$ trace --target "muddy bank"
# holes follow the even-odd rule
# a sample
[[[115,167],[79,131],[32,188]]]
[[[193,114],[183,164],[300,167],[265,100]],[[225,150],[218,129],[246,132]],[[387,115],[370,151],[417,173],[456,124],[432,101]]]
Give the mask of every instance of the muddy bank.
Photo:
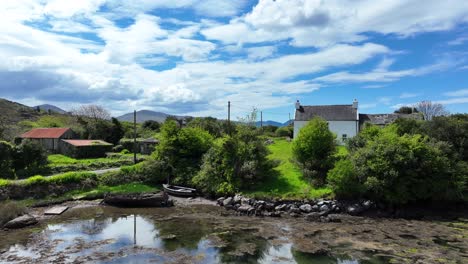
[[[45,208],[36,208],[32,211],[40,220],[40,224],[33,227],[19,230],[1,231],[0,252],[0,262],[13,263],[94,263],[98,262],[115,263],[125,263],[129,261],[179,263],[390,263],[468,263],[468,220],[462,218],[455,221],[429,221],[371,218],[352,216],[343,216],[340,223],[310,222],[302,218],[279,218],[239,216],[233,211],[227,211],[221,207],[212,205],[210,200],[196,199],[176,201],[177,206],[170,208],[118,208],[107,206],[98,206],[98,201],[72,202],[67,204],[74,207],[60,216],[52,217],[40,215]]]

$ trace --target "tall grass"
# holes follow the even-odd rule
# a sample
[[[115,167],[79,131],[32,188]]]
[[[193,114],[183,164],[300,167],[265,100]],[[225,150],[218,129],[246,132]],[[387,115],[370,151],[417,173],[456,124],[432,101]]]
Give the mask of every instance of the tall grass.
[[[4,202],[0,203],[0,227],[2,226],[9,221],[25,213],[26,211],[26,207],[21,204],[17,202],[9,201]]]

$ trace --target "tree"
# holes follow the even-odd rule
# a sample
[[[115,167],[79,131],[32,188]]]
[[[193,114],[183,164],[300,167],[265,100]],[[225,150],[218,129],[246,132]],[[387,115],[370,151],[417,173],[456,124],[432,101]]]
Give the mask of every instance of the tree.
[[[106,140],[107,141],[116,145],[124,135],[125,132],[123,127],[119,120],[115,118],[112,118],[111,121],[112,125],[111,125],[109,133],[107,137],[105,138]]]
[[[197,127],[207,131],[213,136],[217,138],[218,137],[219,137],[223,134],[224,130],[221,122],[216,119],[217,118],[209,117],[196,117],[191,120],[187,125],[189,127]]]
[[[147,120],[143,122],[142,127],[144,129],[149,129],[155,131],[159,131],[161,124],[159,122],[152,120]]]
[[[0,178],[14,178],[13,161],[13,157],[14,149],[12,145],[7,142],[4,141],[0,141]]]
[[[203,161],[200,172],[193,178],[193,182],[197,188],[207,194],[216,195],[221,195],[232,194],[237,191],[249,189],[262,181],[262,179],[271,173],[270,171],[273,166],[272,162],[266,156],[270,153],[259,136],[258,131],[252,129],[246,125],[238,126],[237,132],[231,136],[227,135],[217,140],[213,146],[203,157]]]
[[[442,104],[438,103],[434,103],[430,101],[423,101],[416,104],[415,107],[417,111],[422,113],[424,118],[424,120],[428,120],[429,121],[433,119],[433,117],[438,116],[443,116],[448,114],[448,112]]]
[[[21,144],[15,147],[13,155],[13,167],[15,170],[16,175],[21,177],[28,176],[40,173],[44,170],[48,162],[47,155],[45,149],[38,143],[34,142],[30,140],[23,140]]]
[[[154,155],[156,160],[166,162],[169,169],[166,173],[172,174],[170,175],[175,177],[171,179],[173,183],[182,184],[190,184],[193,176],[199,171],[202,157],[211,147],[213,142],[213,137],[206,131],[199,128],[192,128],[190,127],[180,128],[176,122],[172,120],[167,120],[161,128],[161,142],[157,147]]]
[[[405,106],[403,106],[393,112],[403,114],[410,114],[419,112],[414,108],[416,107]]]
[[[72,109],[72,113],[77,116],[85,117],[89,117],[90,118],[94,121],[96,122],[100,120],[109,120],[111,116],[109,112],[103,107],[98,105],[83,105],[78,108],[73,110]]]
[[[324,184],[327,172],[333,165],[333,156],[336,151],[336,141],[335,143],[336,136],[329,130],[327,121],[317,117],[310,121],[301,129],[297,138],[293,142],[293,153],[294,157],[301,167],[305,176],[312,179],[318,185]]]

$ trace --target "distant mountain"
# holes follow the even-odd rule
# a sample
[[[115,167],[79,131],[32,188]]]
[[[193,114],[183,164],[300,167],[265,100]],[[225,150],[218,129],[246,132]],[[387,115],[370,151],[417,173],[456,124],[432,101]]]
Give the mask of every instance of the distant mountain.
[[[20,133],[22,132],[18,123],[27,120],[31,121],[35,121],[40,115],[35,109],[25,105],[0,98],[0,140],[11,140]]]
[[[287,126],[288,124],[293,122],[293,120],[287,121],[283,123],[282,123],[275,121],[269,120],[267,121],[263,121],[263,126],[267,126],[270,125],[280,127]],[[257,127],[260,127],[261,123],[260,121],[257,121],[256,124]]]
[[[34,106],[35,110],[38,106],[40,110],[47,112],[50,110],[50,111],[55,112],[61,114],[65,114],[66,112],[66,111],[56,106],[48,104],[41,104],[43,105]]]
[[[139,124],[147,120],[153,120],[159,122],[164,122],[168,116],[170,116],[171,115],[161,112],[157,112],[149,110],[139,110],[141,111],[137,111],[136,120]],[[133,122],[133,111],[132,113],[128,113],[120,116],[116,118],[120,121],[126,121]]]

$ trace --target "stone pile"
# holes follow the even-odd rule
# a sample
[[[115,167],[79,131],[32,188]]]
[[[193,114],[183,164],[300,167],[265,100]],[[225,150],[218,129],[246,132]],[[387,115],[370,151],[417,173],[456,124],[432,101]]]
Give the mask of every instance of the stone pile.
[[[234,195],[236,196],[222,197],[217,200],[217,204],[229,210],[234,210],[238,215],[258,216],[281,217],[279,216],[302,217],[310,221],[333,222],[340,222],[343,214],[355,215],[359,215],[372,208],[376,205],[369,200],[352,203],[346,202],[342,202],[335,200],[324,199],[295,201],[289,200],[274,200],[270,201],[264,200],[259,200],[242,196],[243,195]]]

